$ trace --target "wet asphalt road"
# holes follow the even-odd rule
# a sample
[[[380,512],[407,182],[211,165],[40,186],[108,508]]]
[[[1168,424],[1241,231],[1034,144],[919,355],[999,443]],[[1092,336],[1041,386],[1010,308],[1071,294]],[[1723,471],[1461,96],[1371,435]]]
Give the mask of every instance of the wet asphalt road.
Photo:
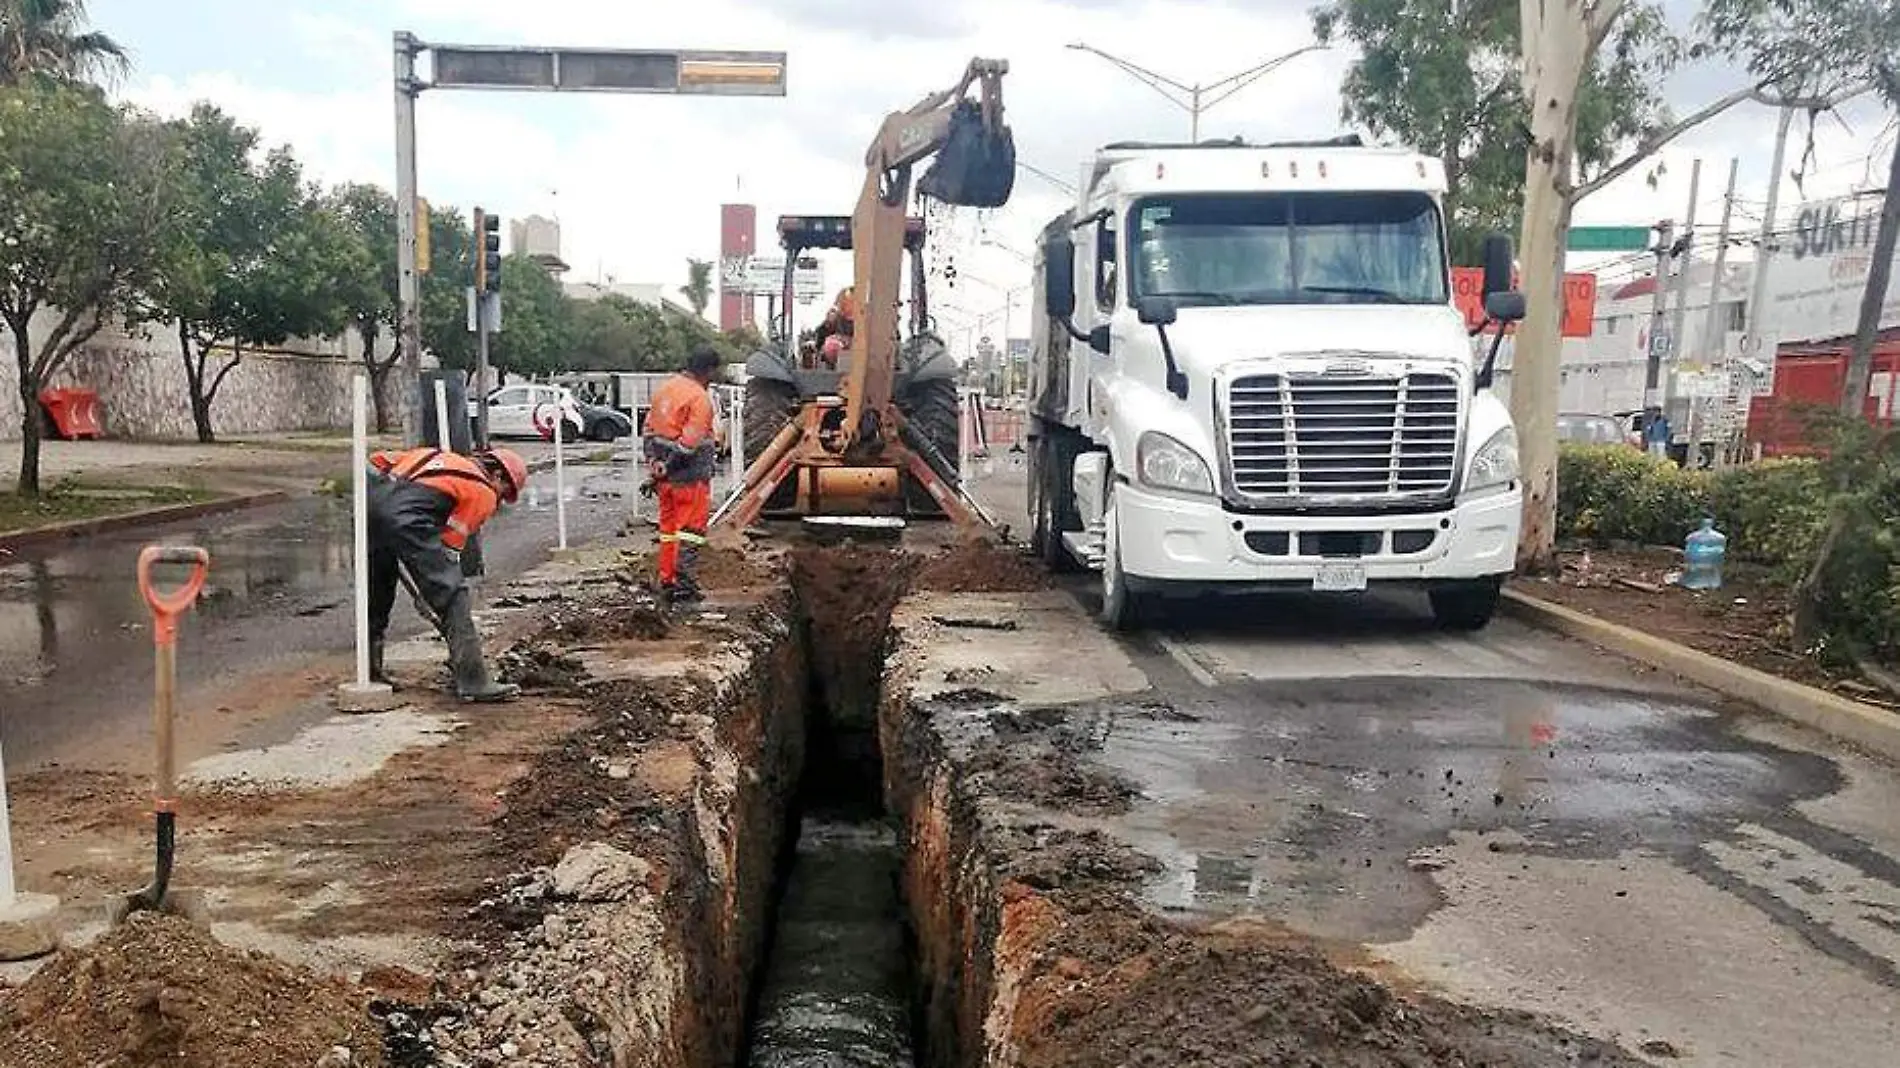
[[[268,688],[271,676],[317,654],[348,654],[354,646],[349,559],[352,541],[349,500],[312,495],[274,506],[21,551],[0,565],[0,735],[8,767],[17,774],[56,760],[83,760],[89,740],[140,722],[149,715],[153,674],[149,614],[137,591],[133,566],[140,546],[154,542],[200,544],[212,552],[210,590],[180,628],[181,709],[199,685],[229,685],[255,675]],[[553,475],[538,473],[527,496],[484,528],[484,556],[489,581],[511,577],[542,562],[556,542]],[[569,467],[568,538],[576,544],[615,532],[630,512],[632,469],[625,465],[575,464]],[[416,633],[425,628],[400,591],[393,631]]]
[[[1123,639],[1051,615],[1017,633],[961,637],[942,663],[998,665],[997,688],[1024,701],[1062,700],[1097,744],[1089,756],[1137,786],[1141,796],[1127,815],[1088,820],[1164,863],[1146,891],[1156,909],[1196,921],[1259,915],[1334,944],[1363,945],[1403,974],[1475,1003],[1537,1011],[1673,1064],[1848,1068],[1893,1063],[1900,1045],[1900,769],[1816,734],[1736,706],[1612,655],[1503,618],[1475,637],[1436,632],[1422,598],[1336,599],[1307,595],[1180,603],[1151,632]],[[995,512],[1021,522],[1020,477],[1003,465],[978,494]],[[1096,608],[1094,575],[1068,582],[1072,613]]]

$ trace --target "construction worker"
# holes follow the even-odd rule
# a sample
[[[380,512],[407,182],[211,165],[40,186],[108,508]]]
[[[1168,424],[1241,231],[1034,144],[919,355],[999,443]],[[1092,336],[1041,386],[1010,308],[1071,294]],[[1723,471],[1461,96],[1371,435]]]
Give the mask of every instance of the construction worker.
[[[497,683],[488,670],[474,623],[459,556],[469,540],[503,503],[515,502],[527,481],[527,466],[511,449],[480,451],[471,456],[425,447],[372,454],[368,493],[369,551],[369,616],[372,680],[385,683],[384,638],[401,572],[406,572],[418,601],[429,609],[448,647],[455,693],[466,702],[491,702],[512,699],[519,687]]]
[[[711,345],[701,344],[690,353],[684,370],[662,383],[654,392],[646,422],[643,448],[659,503],[659,576],[662,595],[671,603],[694,601],[703,597],[694,579],[700,547],[705,544],[711,501],[710,482],[717,464],[713,405],[707,385],[717,376],[722,361]]]

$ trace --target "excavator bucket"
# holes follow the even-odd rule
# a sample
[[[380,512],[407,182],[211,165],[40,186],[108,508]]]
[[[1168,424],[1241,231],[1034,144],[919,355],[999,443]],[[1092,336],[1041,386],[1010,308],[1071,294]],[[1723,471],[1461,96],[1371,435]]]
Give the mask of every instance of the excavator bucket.
[[[944,144],[936,159],[918,183],[918,192],[951,205],[981,208],[996,208],[1006,203],[1013,189],[1016,159],[1012,132],[1007,125],[1000,125],[993,131],[985,127],[979,102],[967,99],[956,106]]]

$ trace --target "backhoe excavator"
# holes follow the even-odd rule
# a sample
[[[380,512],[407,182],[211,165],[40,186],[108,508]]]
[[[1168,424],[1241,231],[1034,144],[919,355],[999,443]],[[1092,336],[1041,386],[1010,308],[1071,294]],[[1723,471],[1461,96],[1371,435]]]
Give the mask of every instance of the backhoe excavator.
[[[920,299],[922,224],[908,215],[913,166],[935,155],[937,159],[917,183],[918,193],[957,207],[1001,207],[1014,188],[1014,140],[1004,120],[1001,87],[1007,61],[974,59],[957,85],[887,117],[866,155],[866,180],[844,242],[842,219],[800,217],[780,222],[790,270],[801,247],[850,247],[855,258],[849,342],[833,375],[800,363],[797,338],[780,329],[780,349],[755,355],[748,365],[748,448],[755,448],[741,486],[722,504],[712,523],[714,530],[741,530],[764,514],[899,520],[906,515],[940,513],[964,525],[985,521],[981,511],[962,489],[953,428],[946,441],[942,426],[955,401],[954,372],[942,343],[930,335]],[[898,307],[902,298],[904,253],[913,253],[912,337],[900,339]],[[757,419],[779,424],[768,440]]]

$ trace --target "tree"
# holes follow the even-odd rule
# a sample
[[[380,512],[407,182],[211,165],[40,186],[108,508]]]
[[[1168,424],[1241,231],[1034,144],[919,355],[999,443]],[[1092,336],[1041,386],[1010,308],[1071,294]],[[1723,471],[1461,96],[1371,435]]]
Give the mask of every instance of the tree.
[[[713,265],[711,261],[688,258],[688,281],[680,290],[681,295],[687,299],[696,316],[703,317],[711,301],[712,289],[712,271]]]
[[[1824,99],[1840,99],[1870,85],[1893,114],[1900,115],[1900,10],[1889,0],[1711,0],[1702,20],[1715,47],[1744,60],[1753,75],[1792,82]],[[1845,542],[1873,541],[1888,535],[1885,517],[1874,518],[1867,506],[1868,486],[1879,484],[1870,478],[1864,458],[1889,452],[1890,441],[1869,439],[1863,415],[1872,371],[1872,361],[1900,234],[1900,140],[1896,138],[1855,335],[1839,403],[1840,419],[1831,434],[1833,480],[1828,528],[1795,597],[1794,636],[1800,647],[1812,647],[1821,636],[1827,581]]]
[[[1560,380],[1562,277],[1572,214],[1577,202],[1626,174],[1682,133],[1749,99],[1766,99],[1766,88],[1780,79],[1779,73],[1759,75],[1759,80],[1721,97],[1683,119],[1645,131],[1619,161],[1580,179],[1577,164],[1580,148],[1578,129],[1590,99],[1581,89],[1596,54],[1625,21],[1662,20],[1657,9],[1623,0],[1521,0],[1522,86],[1529,108],[1524,219],[1519,254],[1529,313],[1516,330],[1511,399],[1519,440],[1524,499],[1523,523],[1518,553],[1519,569],[1532,572],[1548,570],[1555,558],[1557,453],[1555,427]],[[1669,47],[1672,55],[1685,51],[1677,41]]]
[[[346,230],[303,185],[301,167],[285,147],[272,150],[261,163],[254,162],[259,135],[210,104],[199,104],[177,128],[182,148],[182,208],[174,216],[165,276],[152,292],[154,316],[175,321],[197,438],[204,443],[216,440],[211,411],[223,383],[241,363],[246,346],[276,345],[298,336],[332,335],[343,330],[348,314],[336,281],[348,271],[352,247]]]
[[[476,336],[467,329],[466,289],[472,282],[473,235],[465,215],[456,207],[433,208],[430,214],[430,271],[419,280],[420,341],[424,349],[434,354],[444,367],[466,370],[474,368]],[[392,283],[395,271],[393,258],[390,268]]]
[[[23,419],[18,491],[25,496],[39,493],[40,423],[37,395],[73,353],[113,320],[136,321],[140,311],[139,295],[155,283],[177,196],[178,145],[158,123],[111,108],[94,91],[30,81],[0,92],[0,220],[0,312],[13,341]],[[55,316],[35,347],[32,320],[43,311]]]
[[[1454,263],[1477,264],[1483,237],[1493,231],[1515,232],[1522,214],[1526,112],[1520,69],[1519,19],[1512,0],[1475,0],[1467,4],[1447,4],[1439,0],[1336,0],[1311,14],[1316,37],[1325,44],[1342,37],[1357,45],[1360,55],[1349,67],[1341,87],[1343,118],[1378,137],[1392,137],[1441,161],[1447,177],[1447,218]],[[1577,163],[1585,173],[1610,165],[1620,147],[1669,123],[1668,112],[1656,90],[1656,75],[1674,54],[1659,18],[1645,10],[1644,17],[1623,20],[1608,56],[1592,61],[1579,91]]]
[[[127,52],[117,41],[102,33],[85,29],[88,21],[84,0],[0,0],[0,86],[14,86],[34,75],[61,81],[77,81],[129,71],[130,61]]]
[[[397,295],[396,258],[396,204],[386,189],[370,184],[352,183],[334,188],[324,200],[325,209],[337,219],[349,248],[336,279],[337,295],[351,327],[357,332],[362,348],[361,360],[369,381],[377,432],[387,432],[391,425],[387,378],[400,356],[400,345],[392,345],[388,355],[378,356],[377,343],[383,337],[396,335],[395,315]]]

